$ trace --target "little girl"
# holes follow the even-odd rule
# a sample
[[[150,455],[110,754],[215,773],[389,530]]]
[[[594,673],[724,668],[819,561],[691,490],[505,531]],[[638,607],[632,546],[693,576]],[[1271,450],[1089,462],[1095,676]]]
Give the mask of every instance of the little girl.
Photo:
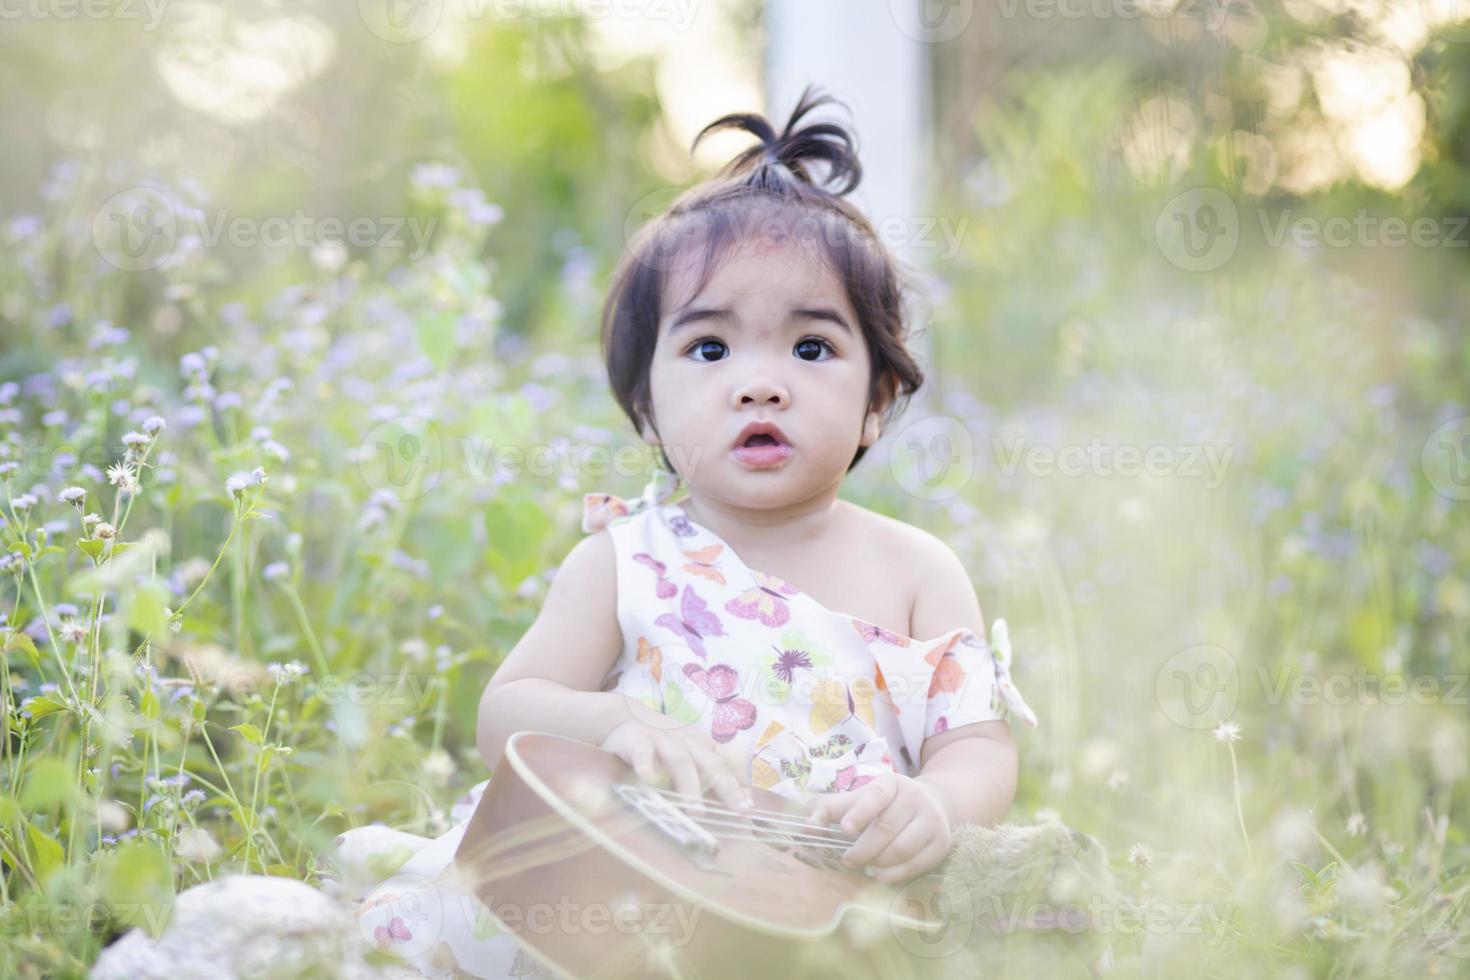
[[[603,746],[650,779],[697,798],[709,789],[730,806],[747,807],[752,785],[811,805],[812,820],[857,837],[842,861],[883,881],[907,881],[945,858],[956,824],[999,822],[1014,797],[1017,756],[1005,718],[1012,712],[1034,727],[1037,719],[1011,683],[1005,623],[997,619],[990,647],[972,584],[952,550],[931,535],[838,498],[840,485],[924,376],[906,350],[897,266],[864,216],[843,199],[862,174],[847,131],[831,123],[795,126],[807,112],[829,100],[807,90],[779,137],[759,115],[724,116],[700,132],[739,127],[761,138],[710,182],[692,188],[638,233],[615,274],[603,317],[603,348],[613,393],[646,442],[658,446],[665,466],[635,500],[594,492],[584,498],[583,537],[559,568],[537,620],[494,673],[481,702],[477,744],[493,772],[514,731],[545,730]],[[373,825],[342,834],[336,858],[359,879],[370,855],[398,851],[409,860],[368,892],[358,915],[364,938],[433,977],[553,976],[553,971],[445,875],[487,779],[454,807],[455,828],[433,842]],[[829,165],[826,180],[815,184],[808,167],[815,160]]]

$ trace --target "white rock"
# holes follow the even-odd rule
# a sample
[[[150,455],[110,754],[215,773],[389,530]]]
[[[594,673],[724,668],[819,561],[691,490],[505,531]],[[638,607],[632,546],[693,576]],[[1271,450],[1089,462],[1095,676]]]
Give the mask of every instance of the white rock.
[[[232,978],[340,977],[349,980],[414,980],[423,976],[412,968],[396,965],[378,967],[362,961],[369,948],[358,936],[352,907],[335,901],[309,884],[282,876],[232,875],[187,889],[176,897],[173,913],[163,933],[155,940],[136,927],[105,948],[89,975],[94,980],[228,980]]]

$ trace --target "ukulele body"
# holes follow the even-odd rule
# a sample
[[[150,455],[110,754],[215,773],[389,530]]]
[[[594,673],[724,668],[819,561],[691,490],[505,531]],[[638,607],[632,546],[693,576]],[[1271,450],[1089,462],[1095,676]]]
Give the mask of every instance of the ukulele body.
[[[836,832],[804,823],[808,815],[796,802],[754,787],[755,817],[730,815],[717,800],[690,801],[642,784],[624,760],[600,748],[562,735],[524,731],[509,738],[501,765],[490,781],[454,855],[454,871],[505,931],[512,932],[535,958],[560,975],[587,980],[639,977],[733,978],[763,976],[852,978],[883,975],[881,959],[892,954],[897,930],[912,931],[920,944],[945,925],[923,914],[930,905],[923,878],[901,890],[840,866],[840,848],[803,845],[799,840]],[[670,798],[685,804],[677,813],[664,806]]]

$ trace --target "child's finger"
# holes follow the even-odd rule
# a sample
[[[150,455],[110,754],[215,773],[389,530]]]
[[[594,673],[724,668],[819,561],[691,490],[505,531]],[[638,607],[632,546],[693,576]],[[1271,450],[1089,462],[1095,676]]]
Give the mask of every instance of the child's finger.
[[[841,792],[822,796],[811,812],[811,821],[820,824],[829,824],[838,822],[850,809],[856,801],[856,792]]]

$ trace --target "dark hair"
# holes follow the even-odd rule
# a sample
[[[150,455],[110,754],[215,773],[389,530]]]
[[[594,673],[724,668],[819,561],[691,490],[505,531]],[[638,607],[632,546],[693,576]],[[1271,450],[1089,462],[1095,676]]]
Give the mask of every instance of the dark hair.
[[[850,134],[837,123],[811,123],[797,130],[797,122],[815,107],[836,100],[807,87],[779,137],[764,116],[748,113],[727,114],[704,127],[691,143],[691,154],[708,132],[726,128],[746,130],[762,141],[733,158],[714,178],[689,188],[637,231],[614,273],[602,314],[602,351],[615,399],[640,433],[646,424],[657,434],[652,411],[650,368],[656,344],[664,289],[671,265],[687,260],[697,245],[702,251],[702,265],[695,294],[704,288],[716,265],[732,245],[748,239],[760,228],[814,227],[825,249],[821,256],[845,289],[871,353],[868,410],[884,395],[884,429],[924,381],[924,373],[904,345],[908,334],[903,307],[904,290],[911,288],[866,216],[841,197],[857,187],[862,173]],[[813,180],[806,161],[825,161],[830,169],[821,185]],[[867,452],[861,445],[847,468],[849,472]],[[660,447],[665,467],[674,470]]]

